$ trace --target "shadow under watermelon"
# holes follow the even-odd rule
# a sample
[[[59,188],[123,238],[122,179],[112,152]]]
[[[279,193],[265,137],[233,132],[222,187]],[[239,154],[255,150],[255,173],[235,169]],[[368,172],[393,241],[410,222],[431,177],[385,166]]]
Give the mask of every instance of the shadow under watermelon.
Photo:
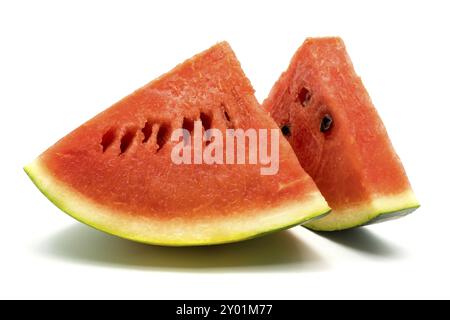
[[[355,228],[341,231],[331,232],[313,232],[316,234],[340,245],[352,250],[369,255],[384,258],[398,258],[403,256],[403,251],[394,244],[384,239],[365,227]]]
[[[42,253],[51,257],[78,263],[114,267],[147,269],[209,272],[258,271],[279,271],[284,272],[319,271],[328,266],[320,256],[290,231],[282,231],[259,238],[230,244],[202,247],[164,247],[141,244],[119,238],[103,233],[81,224],[75,224],[51,236],[38,246],[38,250]]]

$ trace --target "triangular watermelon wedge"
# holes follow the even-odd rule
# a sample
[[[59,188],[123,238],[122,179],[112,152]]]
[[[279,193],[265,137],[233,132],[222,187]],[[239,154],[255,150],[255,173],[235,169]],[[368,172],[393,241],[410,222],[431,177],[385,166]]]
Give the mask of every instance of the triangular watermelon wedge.
[[[295,54],[287,70],[273,87],[263,106],[271,114],[294,149],[302,166],[311,176],[332,208],[332,213],[322,219],[306,224],[311,229],[326,231],[339,230],[403,216],[415,210],[419,205],[400,161],[392,146],[384,126],[373,105],[360,79],[355,72],[342,40],[338,38],[317,38],[306,40]]]
[[[278,129],[277,125],[260,106],[254,96],[254,90],[244,74],[236,57],[227,43],[220,43],[178,66],[171,71],[131,94],[60,140],[24,169],[37,186],[54,204],[74,218],[98,229],[125,238],[146,243],[175,246],[216,244],[243,240],[302,223],[327,213],[330,209],[312,180],[300,166],[295,154],[285,139],[279,134],[279,169],[277,174],[261,175],[262,164],[175,164],[170,156],[176,144],[170,139],[172,131],[180,127],[191,131],[194,121],[201,120],[203,129],[216,128],[225,134],[225,129]]]

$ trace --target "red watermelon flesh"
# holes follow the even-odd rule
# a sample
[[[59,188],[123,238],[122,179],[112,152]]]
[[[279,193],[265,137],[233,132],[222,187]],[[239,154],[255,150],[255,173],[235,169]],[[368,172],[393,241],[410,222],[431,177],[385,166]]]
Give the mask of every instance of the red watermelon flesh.
[[[165,245],[200,245],[238,241],[301,223],[328,212],[329,208],[312,180],[303,170],[287,141],[279,135],[279,172],[274,175],[261,175],[261,164],[185,164],[177,165],[172,162],[171,151],[175,144],[170,138],[172,131],[178,128],[192,129],[192,121],[201,120],[204,131],[210,128],[220,129],[224,134],[227,128],[279,129],[276,124],[255,100],[253,88],[244,74],[236,57],[227,43],[221,43],[188,60],[171,71],[134,92],[63,138],[24,169],[44,194],[61,209],[82,222],[115,235],[141,242]]]
[[[351,62],[342,40],[338,38],[318,38],[306,40],[293,57],[287,71],[283,73],[263,105],[280,127],[294,150],[302,166],[313,179],[332,208],[332,213],[324,218],[307,224],[309,228],[326,231],[344,229],[390,218],[402,216],[413,211],[418,205],[403,167],[391,144],[384,126]]]

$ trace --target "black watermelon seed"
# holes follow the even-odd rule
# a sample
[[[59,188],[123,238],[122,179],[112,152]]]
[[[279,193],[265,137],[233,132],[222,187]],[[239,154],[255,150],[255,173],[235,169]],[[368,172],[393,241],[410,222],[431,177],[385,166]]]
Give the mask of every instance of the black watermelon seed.
[[[283,135],[286,136],[290,136],[291,134],[291,128],[289,124],[286,124],[282,126],[281,129]]]
[[[322,132],[326,132],[327,131],[331,128],[333,121],[331,115],[327,114],[326,113],[322,119],[320,127],[320,131]]]

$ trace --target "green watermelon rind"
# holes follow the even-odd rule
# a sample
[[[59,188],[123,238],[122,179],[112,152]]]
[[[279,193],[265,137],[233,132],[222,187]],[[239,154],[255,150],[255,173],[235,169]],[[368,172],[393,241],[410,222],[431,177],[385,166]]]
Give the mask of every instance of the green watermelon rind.
[[[408,190],[395,195],[387,196],[381,196],[375,200],[378,206],[363,210],[353,209],[354,212],[350,215],[346,214],[347,221],[342,222],[342,219],[337,218],[335,223],[327,221],[333,218],[333,211],[323,220],[307,222],[304,226],[315,231],[339,231],[347,229],[365,226],[387,221],[398,219],[410,214],[420,207],[420,206],[412,190]]]
[[[373,218],[365,223],[360,226],[363,226],[370,225],[393,220],[404,217],[410,214],[420,207],[420,205],[415,206],[397,210],[393,211],[383,212]]]
[[[331,212],[322,196],[318,195],[316,201],[313,201],[304,207],[315,208],[314,210],[308,210],[308,214],[296,214],[297,218],[283,223],[277,223],[270,227],[260,228],[251,232],[244,232],[237,230],[235,234],[228,234],[222,237],[206,238],[201,240],[195,239],[182,239],[170,240],[168,236],[164,239],[148,237],[138,234],[133,234],[122,229],[109,226],[105,223],[94,222],[92,213],[97,210],[94,206],[82,204],[77,205],[83,209],[91,209],[90,214],[81,214],[81,210],[76,210],[74,203],[84,203],[82,196],[62,190],[66,187],[54,177],[36,160],[36,161],[24,167],[24,170],[31,180],[46,198],[61,210],[76,220],[93,228],[106,233],[122,238],[146,244],[177,247],[188,246],[199,246],[214,245],[230,243],[253,239],[269,234],[291,228],[323,217]],[[302,212],[303,205],[300,203],[295,206],[298,210],[297,213]],[[117,216],[117,212],[112,212],[110,218]],[[260,223],[255,219],[255,226]],[[261,217],[264,217],[264,213],[261,213]],[[105,211],[104,208],[99,211]]]

